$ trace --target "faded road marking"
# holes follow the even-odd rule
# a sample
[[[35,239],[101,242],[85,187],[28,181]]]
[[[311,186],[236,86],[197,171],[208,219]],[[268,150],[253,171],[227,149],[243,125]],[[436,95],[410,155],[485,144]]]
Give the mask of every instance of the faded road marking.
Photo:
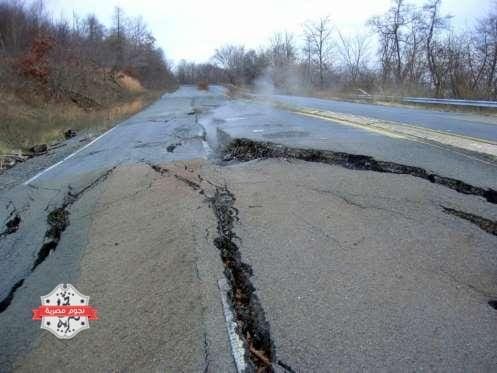
[[[105,132],[84,146],[73,153],[66,157],[62,160],[56,163],[44,170],[40,172],[22,184],[26,186],[37,179],[44,174],[51,170],[60,165],[64,162],[72,158],[76,155],[90,146],[95,143],[103,137],[111,132],[116,128],[119,126],[116,126]]]
[[[225,278],[218,280],[218,286],[220,291],[222,302],[225,319],[230,343],[237,370],[238,373],[242,373],[246,371],[247,365],[245,358],[245,351],[244,346],[242,341],[236,332],[236,323],[234,319],[234,316],[228,304],[227,293],[230,289]]]

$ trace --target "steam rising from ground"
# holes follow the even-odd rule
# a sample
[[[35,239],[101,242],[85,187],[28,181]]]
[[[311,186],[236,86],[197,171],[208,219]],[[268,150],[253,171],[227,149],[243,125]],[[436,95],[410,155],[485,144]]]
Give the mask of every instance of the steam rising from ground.
[[[307,82],[303,73],[299,67],[295,65],[285,65],[287,66],[273,67],[271,66],[266,68],[254,81],[253,86],[256,94],[267,96],[278,94],[292,93],[293,94],[305,94],[309,92],[311,88],[308,82]]]

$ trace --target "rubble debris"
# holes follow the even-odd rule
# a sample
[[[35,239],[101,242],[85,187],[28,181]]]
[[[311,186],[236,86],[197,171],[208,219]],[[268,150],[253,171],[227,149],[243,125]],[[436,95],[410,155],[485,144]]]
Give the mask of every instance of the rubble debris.
[[[17,164],[17,163],[21,163],[25,161],[30,158],[30,155],[25,155],[20,151],[16,154],[4,154],[0,155],[0,171],[5,170],[11,168]]]
[[[34,155],[40,155],[45,154],[48,150],[48,145],[46,144],[38,144],[33,146],[29,149],[33,154]]]
[[[64,136],[66,140],[74,137],[78,134],[77,133],[76,131],[72,129],[69,129],[64,132]]]

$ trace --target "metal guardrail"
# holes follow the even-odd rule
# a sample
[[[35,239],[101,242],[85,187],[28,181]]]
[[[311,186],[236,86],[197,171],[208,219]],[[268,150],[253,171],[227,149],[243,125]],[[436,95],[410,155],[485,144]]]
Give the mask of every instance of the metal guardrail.
[[[474,100],[452,99],[425,98],[421,97],[406,97],[384,96],[378,96],[366,94],[358,94],[353,96],[360,99],[372,100],[379,99],[388,99],[395,100],[403,102],[412,103],[426,104],[437,105],[443,105],[462,106],[480,108],[488,108],[497,109],[497,101]]]
[[[418,103],[431,104],[448,105],[463,106],[467,106],[485,108],[493,108],[497,109],[497,102],[495,101],[472,100],[450,99],[423,98],[413,97],[404,97],[401,101],[407,102]]]

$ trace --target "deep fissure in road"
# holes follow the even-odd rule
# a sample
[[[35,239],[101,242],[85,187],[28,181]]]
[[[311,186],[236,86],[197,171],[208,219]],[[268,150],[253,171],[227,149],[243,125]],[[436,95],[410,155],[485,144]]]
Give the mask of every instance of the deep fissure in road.
[[[10,305],[16,292],[23,284],[25,280],[40,264],[44,262],[49,255],[56,250],[63,233],[70,224],[69,217],[70,213],[69,208],[87,191],[106,179],[115,169],[115,167],[105,172],[77,193],[72,193],[72,188],[69,186],[69,191],[64,198],[62,206],[51,210],[47,216],[47,220],[48,228],[45,234],[43,243],[37,254],[37,256],[29,273],[23,278],[15,283],[5,298],[0,303],[0,313],[4,312]]]
[[[290,158],[302,160],[310,162],[316,162],[341,166],[348,169],[370,171],[385,173],[400,174],[409,175],[427,180],[435,184],[441,185],[463,194],[474,195],[485,198],[490,203],[497,204],[497,190],[483,188],[471,185],[459,180],[434,174],[422,168],[400,164],[392,162],[379,161],[370,156],[324,150],[297,148],[289,147],[275,143],[254,141],[249,139],[242,138],[232,140],[223,150],[223,159],[227,161],[231,160],[248,161],[256,159],[279,158]]]
[[[455,216],[468,221],[476,225],[481,229],[485,231],[490,234],[497,236],[497,222],[482,217],[477,215],[454,209],[445,207],[446,206],[441,206],[444,212],[451,215]]]
[[[240,251],[235,241],[236,236],[233,230],[234,221],[238,219],[238,210],[234,207],[235,197],[226,187],[217,187],[214,195],[210,201],[218,222],[217,227],[218,236],[214,240],[214,244],[219,250],[225,268],[224,272],[231,289],[228,294],[237,322],[238,333],[246,343],[252,370],[259,372],[273,372],[274,347],[270,335],[270,327],[262,307],[250,278],[253,273],[251,267],[242,261]]]
[[[49,228],[46,232],[44,242],[38,253],[37,257],[31,269],[33,271],[48,257],[50,253],[56,250],[57,246],[60,241],[62,234],[70,223],[69,220],[69,212],[67,209],[68,206],[63,207],[54,209],[49,213],[47,217],[47,221]]]
[[[238,218],[238,210],[234,207],[235,197],[226,186],[222,187],[204,179],[200,175],[196,175],[201,182],[206,182],[215,189],[214,195],[208,198],[217,220],[217,229],[218,235],[214,240],[214,244],[219,250],[225,268],[224,273],[230,288],[228,299],[233,309],[237,324],[237,333],[245,343],[250,371],[265,372],[273,372],[273,362],[275,358],[275,350],[270,335],[270,327],[261,304],[255,292],[256,290],[250,280],[253,272],[249,264],[242,262],[240,250],[234,241],[237,237],[233,231],[233,224]],[[169,175],[174,177],[202,195],[205,195],[205,191],[200,184],[188,178],[175,173],[166,168],[153,164],[147,163],[153,170],[163,176]],[[288,371],[286,364],[281,364],[278,360],[278,364]],[[185,170],[189,169],[185,165]]]
[[[12,302],[15,293],[23,284],[25,279],[22,279],[17,282],[14,285],[11,289],[8,294],[0,303],[0,313],[4,312]]]

